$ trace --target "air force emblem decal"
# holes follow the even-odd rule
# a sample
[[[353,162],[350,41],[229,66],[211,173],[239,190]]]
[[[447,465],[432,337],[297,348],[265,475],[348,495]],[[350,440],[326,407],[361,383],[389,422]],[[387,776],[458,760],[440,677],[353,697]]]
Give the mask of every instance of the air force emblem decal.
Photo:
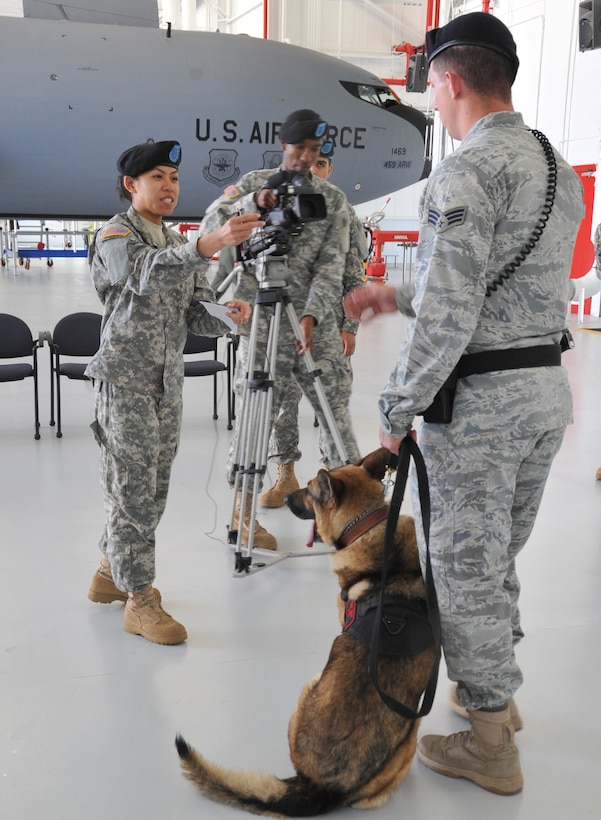
[[[203,175],[205,179],[220,187],[239,178],[240,174],[240,170],[236,164],[238,155],[235,150],[228,149],[216,150],[209,151],[209,164],[203,168]]]
[[[462,225],[465,221],[468,209],[464,206],[450,209],[446,212],[442,212],[434,207],[430,207],[428,213],[428,222],[434,229],[437,233],[441,233],[452,227]]]
[[[272,150],[263,152],[263,162],[262,169],[275,169],[281,164],[282,160],[282,151],[275,151]]]

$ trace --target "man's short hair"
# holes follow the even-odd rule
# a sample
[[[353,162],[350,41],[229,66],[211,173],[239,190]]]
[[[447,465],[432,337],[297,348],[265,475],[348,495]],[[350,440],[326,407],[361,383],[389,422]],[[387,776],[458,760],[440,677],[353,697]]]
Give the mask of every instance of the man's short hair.
[[[513,81],[514,70],[510,62],[507,58],[496,52],[480,47],[464,45],[458,45],[445,50],[433,59],[431,64],[435,66],[438,72],[451,71],[459,75],[470,89],[479,94],[500,99],[507,102],[511,100],[511,89]]]

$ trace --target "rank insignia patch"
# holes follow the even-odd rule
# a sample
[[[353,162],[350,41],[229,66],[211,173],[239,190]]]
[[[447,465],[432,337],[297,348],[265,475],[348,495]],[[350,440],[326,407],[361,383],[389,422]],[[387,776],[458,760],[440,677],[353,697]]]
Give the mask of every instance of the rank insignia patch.
[[[434,207],[430,207],[428,214],[428,223],[433,226],[437,233],[441,233],[452,227],[460,225],[464,223],[467,213],[467,209],[464,205],[463,207],[452,208],[445,212],[440,211]]]

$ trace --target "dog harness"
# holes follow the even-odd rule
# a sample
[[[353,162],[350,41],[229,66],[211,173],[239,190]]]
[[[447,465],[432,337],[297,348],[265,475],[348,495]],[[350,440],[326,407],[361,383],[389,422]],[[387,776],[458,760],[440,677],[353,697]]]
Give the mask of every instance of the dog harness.
[[[382,616],[380,624],[379,654],[391,657],[414,657],[433,644],[434,640],[425,600],[416,598],[410,599],[400,595],[390,595],[383,598]],[[350,634],[369,649],[372,643],[379,600],[379,595],[359,600],[348,600],[346,590],[342,590],[341,597],[345,604],[345,619],[342,632]]]
[[[433,643],[433,635],[427,611],[426,601],[418,598],[410,599],[400,595],[388,595],[383,598],[382,616],[380,624],[379,654],[392,657],[414,657]],[[361,600],[348,600],[348,590],[341,590],[341,598],[345,604],[345,617],[343,633],[349,633],[369,649],[372,643],[380,594]],[[336,550],[345,548],[378,524],[387,519],[389,510],[388,505],[381,505],[375,508],[367,509],[347,525],[335,543]]]

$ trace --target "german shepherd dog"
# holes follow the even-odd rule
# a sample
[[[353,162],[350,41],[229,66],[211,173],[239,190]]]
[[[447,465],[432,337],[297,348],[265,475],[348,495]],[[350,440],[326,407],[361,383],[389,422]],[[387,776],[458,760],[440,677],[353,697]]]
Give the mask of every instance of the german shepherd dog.
[[[373,621],[363,611],[372,612],[380,594],[384,539],[387,511],[382,483],[391,453],[383,447],[355,463],[328,471],[323,469],[303,488],[287,496],[286,503],[299,518],[314,519],[321,540],[337,549],[330,557],[342,591],[338,599],[338,611],[343,630],[334,640],[324,671],[304,688],[289,724],[290,757],[297,775],[286,779],[252,772],[229,770],[208,762],[178,735],[176,744],[185,776],[210,798],[261,815],[273,817],[297,817],[324,814],[342,807],[375,808],[384,804],[408,773],[416,748],[418,721],[404,718],[386,706],[370,679],[368,664]],[[415,712],[435,659],[435,651],[431,641],[408,636],[410,652],[388,654],[387,644],[378,658],[378,681],[381,689]],[[386,601],[402,601],[414,609],[425,612],[425,593],[418,555],[413,517],[399,516],[384,592]],[[405,631],[411,633],[415,619],[407,618]]]

